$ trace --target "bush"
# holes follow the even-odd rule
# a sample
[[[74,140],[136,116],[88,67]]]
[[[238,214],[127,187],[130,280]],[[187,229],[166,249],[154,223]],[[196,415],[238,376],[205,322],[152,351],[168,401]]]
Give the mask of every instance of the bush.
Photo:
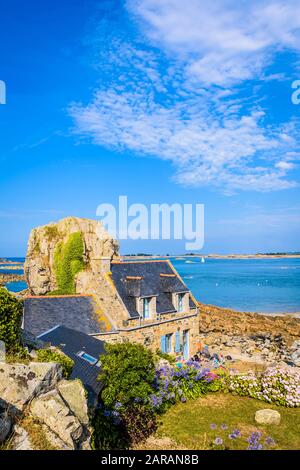
[[[9,293],[6,289],[0,288],[0,340],[4,342],[8,353],[13,353],[17,352],[22,349],[20,343],[20,330],[22,318],[23,306],[22,302],[18,300],[15,296]]]
[[[300,407],[300,373],[289,369],[273,368],[268,368],[265,372],[257,376],[252,372],[247,374],[231,375],[228,380],[228,388],[234,395],[247,396],[286,407]]]
[[[110,411],[103,408],[98,408],[95,412],[92,422],[92,448],[96,450],[113,450],[128,449],[130,445],[129,442],[129,438],[127,434],[126,429],[119,417],[118,412]]]
[[[219,376],[206,369],[201,370],[198,362],[187,363],[183,368],[167,366],[155,371],[154,357],[148,349],[140,345],[125,343],[126,344],[106,345],[107,355],[102,357],[102,371],[99,377],[104,386],[101,396],[102,400],[102,408],[96,412],[94,423],[93,446],[98,449],[127,448],[134,444],[142,441],[155,431],[157,424],[157,416],[165,411],[170,406],[176,402],[198,397],[206,393],[219,390],[222,386],[222,381]]]
[[[190,361],[182,367],[164,367],[156,371],[155,388],[155,392],[149,398],[150,403],[159,413],[164,412],[173,404],[180,401],[184,403],[189,399],[194,399],[211,392],[219,391],[223,386],[223,382],[219,374],[211,372],[208,368],[201,369],[201,365],[197,362]]]
[[[64,354],[58,351],[57,351],[50,349],[39,349],[41,350],[37,350],[37,362],[53,362],[57,363],[61,365],[63,369],[63,375],[65,378],[69,378],[72,372],[72,370],[74,365],[74,361]]]
[[[84,252],[84,245],[81,232],[77,232],[70,235],[66,243],[58,243],[55,250],[54,257],[54,268],[57,285],[57,289],[49,295],[66,295],[75,293],[75,276],[84,269],[85,265],[83,256]]]
[[[99,378],[104,386],[101,394],[102,408],[97,411],[94,420],[93,446],[97,449],[108,449],[127,448],[135,442],[145,439],[156,427],[156,419],[155,414],[147,398],[154,392],[153,386],[155,375],[155,367],[153,355],[150,351],[141,345],[128,343],[105,346],[108,354],[101,357],[102,368]]]
[[[130,403],[137,402],[136,400],[145,401],[149,395],[153,390],[153,384],[155,377],[155,366],[152,353],[142,345],[129,343],[123,343],[125,344],[106,345],[107,355],[102,356],[101,360],[102,364],[102,368],[99,378],[104,386],[101,396],[104,406],[108,408],[114,407],[115,403],[120,402],[125,406]]]

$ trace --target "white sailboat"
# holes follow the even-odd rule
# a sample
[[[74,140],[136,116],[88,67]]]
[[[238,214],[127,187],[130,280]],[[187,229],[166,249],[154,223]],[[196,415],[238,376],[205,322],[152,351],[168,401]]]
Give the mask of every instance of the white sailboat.
[[[203,256],[201,259],[201,263],[205,263],[205,260]]]

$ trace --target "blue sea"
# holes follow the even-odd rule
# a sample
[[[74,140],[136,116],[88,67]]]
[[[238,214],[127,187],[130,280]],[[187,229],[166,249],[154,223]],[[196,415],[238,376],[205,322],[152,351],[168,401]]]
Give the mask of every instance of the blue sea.
[[[172,263],[194,295],[200,302],[243,311],[270,313],[289,312],[287,313],[300,312],[300,258],[262,259],[207,259],[202,264],[200,258],[191,257],[182,259],[171,258]],[[22,282],[12,282],[7,287],[16,292],[26,288],[26,284]],[[24,262],[24,258],[10,258],[14,261]],[[23,271],[7,270],[1,272],[21,273]]]
[[[13,282],[10,282],[6,284],[6,286],[10,291],[15,292],[19,292],[27,288],[27,284],[23,281],[17,281]],[[21,269],[11,269],[11,265],[8,264],[8,265],[4,263],[0,263],[0,267],[1,267],[0,273],[7,274],[17,274],[22,275],[24,271],[23,272],[23,268]],[[25,258],[5,258],[11,261],[13,261],[22,264],[25,262]]]
[[[270,313],[289,312],[300,312],[300,258],[262,259],[206,259],[204,264],[199,258],[180,259],[172,258],[172,262],[186,284],[192,291],[197,300],[203,303],[216,305],[242,311]]]

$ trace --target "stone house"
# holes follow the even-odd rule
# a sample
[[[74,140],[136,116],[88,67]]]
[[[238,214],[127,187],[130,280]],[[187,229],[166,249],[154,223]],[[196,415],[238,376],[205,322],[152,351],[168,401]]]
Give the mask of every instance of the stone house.
[[[154,351],[158,349],[165,353],[173,354],[187,359],[196,352],[199,329],[198,309],[197,304],[191,293],[169,260],[153,261],[111,261],[109,276],[118,301],[126,315],[119,316],[115,330],[102,332],[97,337],[109,342],[120,341],[126,341],[142,343]]]
[[[38,337],[59,325],[81,332],[103,341],[112,342],[123,342],[127,341],[141,343],[154,351],[158,350],[187,359],[197,352],[197,340],[199,332],[198,308],[195,299],[169,260],[133,261],[110,260],[102,259],[98,280],[91,289],[92,284],[89,279],[89,290],[85,285],[85,273],[79,278],[77,292],[81,289],[84,294],[71,296],[52,297],[48,296],[30,296],[25,300],[23,328]]]

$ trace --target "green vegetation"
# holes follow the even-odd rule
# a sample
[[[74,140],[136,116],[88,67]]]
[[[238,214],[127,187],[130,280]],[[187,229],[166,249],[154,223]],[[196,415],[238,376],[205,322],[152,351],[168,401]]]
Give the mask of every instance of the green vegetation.
[[[48,295],[66,295],[75,293],[75,276],[84,269],[85,265],[83,256],[84,252],[84,244],[81,232],[77,232],[70,235],[65,245],[61,242],[57,244],[54,255],[54,267],[57,284],[57,289]]]
[[[107,354],[101,358],[102,368],[99,378],[102,382],[104,386],[101,396],[105,406],[109,407],[113,406],[116,402],[120,402],[124,405],[137,398],[144,400],[153,392],[152,386],[155,376],[155,367],[152,352],[139,344],[126,343],[124,344],[107,344],[106,347]]]
[[[0,288],[0,340],[4,342],[8,353],[17,353],[22,349],[20,343],[20,329],[22,317],[22,302],[18,300],[15,296],[9,293],[6,289]]]
[[[292,450],[300,448],[300,438],[299,434],[300,424],[300,409],[291,409],[270,404],[266,407],[278,411],[281,415],[281,425],[259,425],[254,421],[255,412],[263,408],[261,401],[251,398],[241,397],[220,393],[216,393],[182,404],[177,404],[168,410],[166,414],[162,416],[160,425],[157,432],[158,437],[169,437],[180,445],[190,449],[207,449],[216,448],[214,443],[217,438],[221,438],[225,448],[236,450],[241,449],[247,449],[249,444],[247,440],[252,433],[257,431],[262,433],[260,440],[264,448]],[[270,447],[265,444],[265,439],[270,436],[276,443]],[[232,438],[233,430],[239,430],[242,435]]]
[[[261,372],[233,375],[222,369],[211,370],[202,367],[198,362],[190,361],[181,366],[166,364],[155,370],[155,363],[162,354],[154,355],[143,346],[129,343],[113,345],[107,345],[107,355],[102,359],[103,367],[99,378],[104,385],[101,404],[95,415],[94,422],[93,445],[95,449],[121,449],[133,447],[139,444],[147,448],[147,437],[156,432],[156,438],[161,439],[167,438],[177,448],[222,450],[229,449],[247,449],[251,450],[270,449],[298,449],[300,444],[298,429],[300,425],[300,411],[298,393],[299,376],[297,372],[278,368],[269,368]],[[258,425],[254,418],[256,411],[266,407],[279,410],[282,420],[279,426]],[[262,400],[268,401],[267,406]]]
[[[59,239],[60,235],[60,234],[56,225],[51,226],[51,225],[45,227],[45,236],[49,242],[50,241],[51,241]]]
[[[159,358],[167,360],[170,364],[175,364],[176,360],[177,359],[173,356],[166,353],[161,352],[161,350],[157,349],[156,352],[156,354],[158,357]]]
[[[62,366],[63,370],[63,375],[65,378],[69,378],[72,372],[72,370],[74,365],[74,361],[64,354],[58,351],[53,350],[49,349],[41,349],[37,351],[37,362],[53,362],[58,363]]]
[[[153,391],[153,385],[155,377],[155,366],[152,352],[138,344],[125,343],[105,346],[108,354],[101,357],[102,368],[99,378],[104,386],[101,396],[102,402],[102,408],[97,410],[93,422],[93,448],[98,449],[121,449],[128,448],[133,443],[141,441],[150,435],[156,429],[156,418],[148,402],[148,397]]]

